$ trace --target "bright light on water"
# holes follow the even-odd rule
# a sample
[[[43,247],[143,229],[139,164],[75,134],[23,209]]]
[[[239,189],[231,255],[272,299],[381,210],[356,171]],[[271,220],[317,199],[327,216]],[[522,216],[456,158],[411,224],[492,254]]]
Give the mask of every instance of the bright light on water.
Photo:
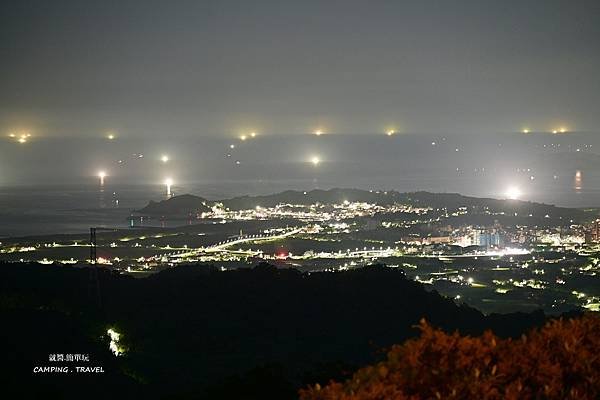
[[[172,178],[168,178],[165,180],[166,190],[167,197],[171,197],[172,194],[171,187],[173,184],[173,180]]]
[[[505,193],[505,195],[508,199],[515,200],[519,199],[520,198],[522,194],[519,188],[515,186],[511,186],[513,187],[509,187]]]

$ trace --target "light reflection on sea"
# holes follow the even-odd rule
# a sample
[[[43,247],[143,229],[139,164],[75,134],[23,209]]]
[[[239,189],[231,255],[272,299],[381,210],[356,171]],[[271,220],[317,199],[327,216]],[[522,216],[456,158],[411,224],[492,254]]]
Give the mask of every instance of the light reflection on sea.
[[[109,181],[102,189],[99,185],[66,185],[5,187],[0,189],[0,237],[7,237],[66,233],[86,233],[90,226],[100,226],[122,228],[128,228],[128,216],[135,210],[142,208],[151,200],[158,201],[166,198],[165,187],[161,185],[129,185],[121,184],[111,185]],[[227,198],[239,195],[264,195],[290,189],[300,190],[321,189],[339,187],[407,191],[425,190],[435,192],[455,192],[473,196],[502,198],[506,185],[498,184],[498,180],[486,175],[471,177],[458,176],[454,178],[438,177],[431,174],[420,176],[402,176],[396,177],[368,178],[329,182],[316,180],[264,181],[252,181],[209,183],[182,183],[174,185],[174,194],[191,193],[211,200]],[[525,179],[518,182],[523,193],[523,200],[536,201],[570,207],[600,207],[600,175],[578,170],[566,172],[562,175],[536,176],[535,180]],[[166,221],[166,226],[174,226],[185,221]],[[149,226],[161,226],[161,221],[148,221]]]

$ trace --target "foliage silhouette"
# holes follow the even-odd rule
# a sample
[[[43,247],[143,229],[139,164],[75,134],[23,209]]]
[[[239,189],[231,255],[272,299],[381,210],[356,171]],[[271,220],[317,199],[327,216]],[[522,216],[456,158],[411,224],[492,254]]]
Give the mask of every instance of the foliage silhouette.
[[[176,267],[141,279],[104,270],[98,271],[103,309],[97,309],[95,300],[89,296],[89,269],[20,263],[0,265],[0,312],[11,328],[1,330],[3,343],[11,343],[12,359],[19,361],[18,368],[3,364],[4,374],[15,387],[32,388],[40,384],[40,378],[29,374],[34,364],[52,352],[67,352],[66,341],[76,343],[73,351],[89,352],[107,371],[96,393],[104,393],[118,383],[124,392],[154,398],[226,398],[235,391],[232,386],[245,388],[245,398],[264,397],[271,387],[276,399],[296,398],[296,390],[308,383],[326,383],[331,379],[342,379],[354,370],[352,366],[375,362],[383,356],[379,350],[413,337],[419,332],[414,327],[422,317],[448,332],[459,330],[462,334],[479,335],[489,328],[502,337],[518,337],[529,328],[542,325],[547,319],[542,312],[486,316],[476,310],[425,290],[422,285],[406,278],[400,269],[373,266],[342,272],[319,272],[307,273],[261,264],[254,268],[223,271],[213,267],[195,266]],[[117,359],[108,352],[106,330],[110,325],[122,332],[122,343],[129,351]],[[63,398],[72,397],[73,379],[63,383],[50,379],[53,391]],[[256,381],[270,381],[269,386],[255,385]]]
[[[536,329],[517,339],[501,339],[488,330],[480,337],[461,336],[457,333],[449,334],[434,328],[423,320],[420,324],[421,336],[391,348],[385,361],[361,369],[354,374],[352,378],[343,383],[332,382],[323,388],[318,384],[301,391],[301,400],[314,400],[429,399],[434,398],[457,399],[597,399],[600,395],[600,357],[597,352],[600,347],[600,317],[589,314],[579,318],[549,321],[542,329]]]

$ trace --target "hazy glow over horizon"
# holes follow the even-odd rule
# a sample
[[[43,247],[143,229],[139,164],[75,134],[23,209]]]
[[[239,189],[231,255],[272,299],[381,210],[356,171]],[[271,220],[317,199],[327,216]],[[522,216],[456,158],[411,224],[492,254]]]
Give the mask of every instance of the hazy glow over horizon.
[[[516,186],[512,186],[508,188],[505,193],[506,198],[507,198],[511,200],[518,200],[522,195],[522,193],[520,189]]]

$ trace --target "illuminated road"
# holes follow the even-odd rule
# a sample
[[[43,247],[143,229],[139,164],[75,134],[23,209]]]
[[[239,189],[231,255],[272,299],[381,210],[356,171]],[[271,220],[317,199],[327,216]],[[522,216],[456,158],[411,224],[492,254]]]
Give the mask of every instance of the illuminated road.
[[[229,247],[243,243],[258,241],[277,240],[285,238],[302,232],[302,228],[296,228],[284,233],[272,235],[250,235],[224,242],[218,244],[210,247],[204,248],[205,252],[210,252],[221,251],[225,250]]]
[[[264,241],[277,240],[292,236],[302,232],[304,228],[296,228],[283,233],[270,235],[250,235],[229,240],[230,241],[220,242],[216,244],[205,248],[191,249],[189,251],[182,253],[174,254],[169,257],[174,258],[192,258],[197,256],[218,253],[230,253],[243,254],[247,256],[255,256],[259,254],[258,252],[249,250],[229,250],[230,247],[244,243],[260,241]]]

